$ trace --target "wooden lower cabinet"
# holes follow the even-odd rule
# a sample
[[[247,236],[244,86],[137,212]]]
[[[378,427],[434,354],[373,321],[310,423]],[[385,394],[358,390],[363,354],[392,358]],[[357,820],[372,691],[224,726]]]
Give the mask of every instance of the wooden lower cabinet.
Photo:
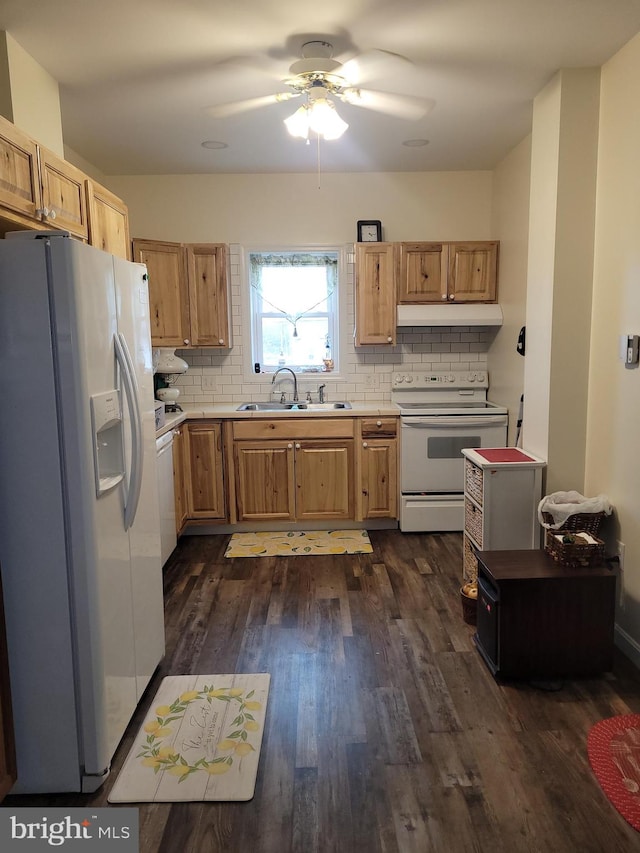
[[[240,421],[233,423],[233,449],[237,522],[264,521],[348,520],[354,518],[354,425],[352,419],[291,419]]]
[[[223,462],[222,426],[220,422],[205,420],[182,424],[176,432],[174,440],[174,479],[176,499],[176,522],[179,533],[188,521],[224,521],[227,517]]]
[[[367,418],[359,421],[358,464],[358,477],[360,488],[358,497],[357,518],[361,520],[381,518],[395,519],[398,515],[398,461],[397,418]]]

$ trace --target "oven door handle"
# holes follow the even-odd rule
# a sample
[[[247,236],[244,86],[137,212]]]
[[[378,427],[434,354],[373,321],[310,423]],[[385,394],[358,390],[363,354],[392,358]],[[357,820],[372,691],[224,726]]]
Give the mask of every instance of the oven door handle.
[[[434,417],[417,417],[401,418],[401,423],[402,427],[421,428],[479,427],[484,427],[494,425],[504,425],[508,422],[506,416],[501,415],[499,416],[469,417],[465,416],[447,417],[436,416]]]

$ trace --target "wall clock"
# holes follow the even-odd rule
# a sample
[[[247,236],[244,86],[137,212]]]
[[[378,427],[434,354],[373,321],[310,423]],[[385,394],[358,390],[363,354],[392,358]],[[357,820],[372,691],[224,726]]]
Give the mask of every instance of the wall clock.
[[[357,238],[358,242],[382,242],[382,228],[381,221],[377,220],[361,220],[357,222]]]

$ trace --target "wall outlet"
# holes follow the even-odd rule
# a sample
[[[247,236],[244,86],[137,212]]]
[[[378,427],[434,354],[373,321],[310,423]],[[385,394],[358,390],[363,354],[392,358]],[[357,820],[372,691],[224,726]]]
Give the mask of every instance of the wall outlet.
[[[379,388],[379,376],[374,373],[369,373],[365,375],[365,379],[364,384],[366,388],[371,390]]]
[[[216,391],[217,385],[216,376],[212,374],[202,374],[202,387],[203,391]]]
[[[621,607],[624,607],[624,568],[625,546],[623,542],[616,540],[616,555],[618,556],[619,574],[619,603]]]

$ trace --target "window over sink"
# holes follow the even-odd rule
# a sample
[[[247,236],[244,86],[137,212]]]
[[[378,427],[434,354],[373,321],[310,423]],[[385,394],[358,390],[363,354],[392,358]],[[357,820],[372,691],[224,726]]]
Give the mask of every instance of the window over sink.
[[[252,362],[260,364],[260,370],[270,373],[285,365],[299,372],[324,372],[337,370],[339,353],[338,298],[342,265],[341,249],[300,249],[291,250],[247,251],[246,255],[251,314]]]

